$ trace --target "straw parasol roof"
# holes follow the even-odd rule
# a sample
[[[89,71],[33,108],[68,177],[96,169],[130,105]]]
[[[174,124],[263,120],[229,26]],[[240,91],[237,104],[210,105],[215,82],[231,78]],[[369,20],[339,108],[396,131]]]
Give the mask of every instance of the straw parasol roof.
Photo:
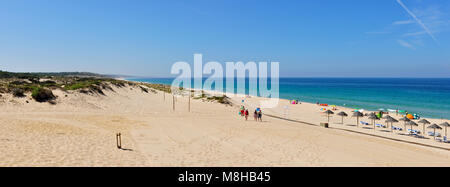
[[[381,118],[383,119],[387,119],[392,118],[390,115],[386,115]]]
[[[329,116],[332,114],[334,114],[334,112],[330,110],[325,111],[326,115],[327,113],[327,119],[329,123]]]
[[[353,113],[352,117],[356,117],[357,119],[357,123],[356,121],[357,125],[358,127],[359,122],[358,122],[360,117],[363,117],[364,116],[361,112],[357,111]]]
[[[395,123],[400,122],[394,118],[391,117],[387,119],[386,122],[393,123]]]
[[[369,114],[368,120],[369,119],[373,120],[372,121],[373,127],[374,125],[374,131],[375,129],[375,120],[376,120],[380,119],[373,113]]]
[[[342,111],[343,112],[338,113],[337,115],[341,116],[342,118],[341,124],[343,124],[343,118],[347,116],[348,116],[348,114]]]
[[[440,126],[443,126],[445,129],[446,138],[447,136],[448,138],[447,133],[447,127],[450,127],[450,124],[447,122],[443,122],[445,123],[441,123]]]
[[[443,129],[441,127],[436,124],[433,124],[429,126],[426,128],[433,129]]]
[[[436,138],[436,129],[443,129],[441,127],[436,124],[433,124],[428,127],[429,128],[434,130],[434,131],[433,135],[435,140]]]
[[[431,124],[428,120],[424,119],[422,119],[417,122],[420,123],[421,123],[425,125],[426,124]]]
[[[418,124],[413,121],[409,121],[405,124],[413,126],[418,126]]]
[[[422,123],[423,125],[423,133],[425,133],[425,127],[427,124],[431,124],[428,120],[424,119],[422,119],[418,121],[418,123]]]
[[[352,116],[355,117],[363,117],[364,116],[361,112],[357,111],[358,112],[354,112]]]

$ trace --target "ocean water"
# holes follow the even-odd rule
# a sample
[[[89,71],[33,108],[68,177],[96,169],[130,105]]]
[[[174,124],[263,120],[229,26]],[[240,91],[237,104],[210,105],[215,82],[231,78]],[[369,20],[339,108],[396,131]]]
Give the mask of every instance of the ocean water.
[[[405,110],[411,113],[416,113],[422,117],[439,118],[450,119],[450,78],[280,78],[279,83],[280,98],[285,99],[298,99],[303,102],[307,102],[314,103],[318,102],[327,104],[369,110],[377,110],[381,108]],[[152,83],[165,84],[171,84],[174,78],[131,78],[126,80],[128,80]],[[250,86],[247,80],[246,89]],[[224,81],[224,86],[226,85],[226,81]]]

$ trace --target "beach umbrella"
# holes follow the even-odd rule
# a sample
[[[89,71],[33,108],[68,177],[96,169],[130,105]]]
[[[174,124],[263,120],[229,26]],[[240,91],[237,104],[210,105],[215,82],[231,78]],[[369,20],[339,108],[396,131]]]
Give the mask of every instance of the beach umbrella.
[[[406,124],[411,126],[411,130],[413,130],[413,126],[418,126],[418,124],[413,121],[410,121],[406,122]]]
[[[387,120],[393,117],[389,116],[391,115],[388,115],[384,116],[380,119],[384,119]],[[390,125],[386,122],[388,126]]]
[[[450,124],[447,122],[443,122],[445,123],[441,123],[440,126],[443,126],[445,129],[445,133],[447,138],[447,127],[450,127]]]
[[[348,115],[348,114],[344,112],[339,112],[341,113],[336,114],[342,117],[342,122],[341,122],[343,125],[343,121],[344,117],[347,117]]]
[[[418,123],[422,123],[423,125],[423,133],[425,133],[425,126],[429,124],[431,124],[428,120],[424,119],[422,119],[418,121]]]
[[[352,117],[356,117],[357,119],[357,128],[359,123],[359,118],[364,116],[361,112],[357,111],[353,113]]]
[[[406,124],[408,121],[412,121],[410,119],[405,116],[405,117],[400,118],[399,121],[404,121],[404,127],[406,130]]]
[[[441,127],[435,124],[430,125],[428,128],[433,129],[434,129],[434,134],[433,132],[434,138],[435,140],[436,138],[436,129],[443,129]]]
[[[385,115],[387,116],[383,116],[382,119],[387,119],[385,120],[392,118],[390,115]]]
[[[391,132],[393,131],[393,127],[392,129],[393,123],[395,123],[399,122],[399,121],[389,116],[389,118],[387,118],[386,123],[391,123]]]
[[[324,112],[327,114],[328,123],[329,121],[329,117],[332,113],[333,114],[335,113],[330,110],[328,110]]]
[[[375,120],[378,120],[378,117],[373,113],[371,113],[368,118],[369,119],[373,120],[372,121],[373,127],[374,125],[374,131],[375,129]]]

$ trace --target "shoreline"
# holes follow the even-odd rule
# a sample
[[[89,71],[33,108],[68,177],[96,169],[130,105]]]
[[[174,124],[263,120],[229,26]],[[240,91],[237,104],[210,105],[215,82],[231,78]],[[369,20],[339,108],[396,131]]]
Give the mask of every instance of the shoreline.
[[[229,94],[232,95],[237,95],[235,96],[244,98],[248,96],[255,97],[263,99],[269,99],[267,98],[266,98],[258,96],[249,95],[234,93],[223,92],[219,92],[212,90],[202,90],[211,94],[213,94],[212,93],[219,95]],[[124,78],[120,80],[123,80],[138,83],[139,83],[160,84],[168,86],[172,86],[170,84],[154,83],[153,83],[142,81],[129,80],[129,79]],[[427,119],[434,120],[449,121],[450,119],[450,118],[442,118],[424,117],[419,118],[422,119]],[[350,108],[345,106],[338,105],[336,104],[337,107],[344,108],[342,109],[349,110],[355,110],[354,108]],[[290,100],[283,98],[279,98],[279,101],[283,101],[288,103],[292,100]],[[317,105],[315,103],[304,101],[299,100],[299,102],[304,103]],[[373,112],[377,112],[379,111],[369,110],[365,110],[364,108],[364,112],[368,112],[369,113]],[[328,104],[328,106],[323,106],[324,108],[328,108],[333,105],[335,105],[335,104]],[[387,115],[393,116],[392,112],[386,111],[384,111],[390,113]],[[402,117],[406,115],[404,114],[402,114],[400,113],[396,116],[400,115]],[[193,88],[189,90],[195,90],[200,91],[200,89],[195,89]],[[280,104],[280,103],[281,102],[277,103]],[[218,92],[216,93],[213,92]]]

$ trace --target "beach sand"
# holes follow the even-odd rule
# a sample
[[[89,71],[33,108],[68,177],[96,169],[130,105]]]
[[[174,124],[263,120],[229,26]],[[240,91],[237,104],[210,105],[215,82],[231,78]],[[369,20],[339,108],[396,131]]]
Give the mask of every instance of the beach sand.
[[[37,103],[28,96],[24,98],[15,98],[5,94],[0,97],[0,161],[0,166],[226,166],[407,166],[450,166],[450,144],[437,143],[431,139],[420,139],[404,135],[359,127],[351,126],[356,124],[356,119],[351,117],[344,118],[344,124],[340,124],[341,118],[334,115],[330,120],[330,129],[317,126],[320,122],[326,122],[326,118],[317,105],[308,103],[297,105],[290,105],[288,101],[282,100],[277,108],[263,110],[263,122],[254,122],[252,115],[247,122],[238,113],[238,108],[243,96],[232,98],[235,106],[230,106],[191,98],[191,112],[188,112],[188,97],[176,97],[175,111],[172,110],[172,96],[168,94],[142,92],[139,88],[127,86],[122,88],[114,87],[114,91],[104,91],[105,95],[89,95],[73,92],[53,91],[57,97],[57,104]],[[249,108],[251,113],[263,98],[245,98],[244,104]],[[115,135],[119,131],[122,135],[122,149],[117,149]],[[267,114],[315,124],[311,125],[270,117]],[[350,109],[340,108],[337,112],[344,110],[351,116]],[[289,108],[289,113],[284,112],[286,104]],[[366,117],[359,121],[371,122]],[[403,127],[403,122],[394,125]],[[418,145],[408,142],[416,142],[424,145]],[[436,123],[441,120],[431,120]],[[416,130],[423,129],[421,125]]]

